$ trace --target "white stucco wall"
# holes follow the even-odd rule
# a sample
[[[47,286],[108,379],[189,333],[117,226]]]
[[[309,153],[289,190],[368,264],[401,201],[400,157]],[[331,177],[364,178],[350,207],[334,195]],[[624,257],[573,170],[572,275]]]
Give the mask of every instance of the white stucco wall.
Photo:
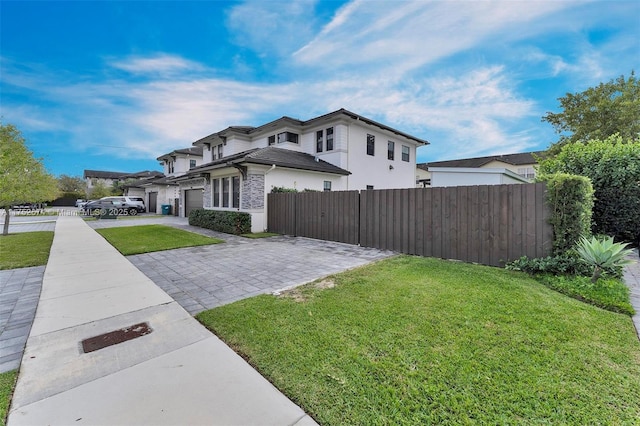
[[[504,168],[446,168],[431,168],[431,187],[467,186],[482,185],[517,184],[528,183],[529,181],[519,176],[513,172]]]
[[[353,174],[348,177],[348,190],[355,190],[366,189],[367,185],[373,185],[374,189],[384,189],[411,188],[415,186],[416,154],[416,146],[397,136],[373,129],[350,125],[348,135],[348,154],[346,168]],[[367,155],[367,134],[375,135],[375,156]],[[395,142],[395,151],[394,160],[387,160],[387,144],[389,140]],[[402,161],[402,145],[409,146],[409,162]]]

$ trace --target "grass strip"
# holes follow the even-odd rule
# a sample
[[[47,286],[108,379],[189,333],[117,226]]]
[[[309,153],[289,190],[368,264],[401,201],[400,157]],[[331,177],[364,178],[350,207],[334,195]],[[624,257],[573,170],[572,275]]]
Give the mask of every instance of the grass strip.
[[[47,263],[54,234],[54,232],[48,231],[39,231],[37,232],[30,232],[10,234],[5,236],[0,236],[0,270],[9,269],[13,269],[44,265]]]
[[[130,255],[188,247],[216,244],[224,242],[223,240],[213,238],[171,227],[162,225],[142,225],[140,226],[133,226],[109,228],[95,230],[101,235],[121,253],[124,255]]]
[[[263,295],[200,313],[197,318],[251,362],[259,371],[322,425],[363,424],[634,424],[640,416],[640,345],[629,317],[590,306],[549,289],[525,274],[489,267],[406,256],[399,256],[295,289],[280,296]]]
[[[266,232],[260,232],[256,233],[242,234],[239,236],[251,239],[256,239],[267,238],[275,236],[279,236],[281,234]]]
[[[4,373],[0,373],[0,426],[5,426],[8,414],[11,399],[16,382],[18,374],[18,370],[12,370]]]

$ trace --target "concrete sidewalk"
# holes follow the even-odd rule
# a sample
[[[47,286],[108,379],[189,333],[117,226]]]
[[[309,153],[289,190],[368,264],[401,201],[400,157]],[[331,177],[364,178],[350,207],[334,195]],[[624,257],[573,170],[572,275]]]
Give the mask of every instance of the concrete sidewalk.
[[[639,249],[634,249],[633,254],[626,257],[633,262],[629,265],[625,266],[624,271],[623,279],[625,283],[629,288],[630,292],[630,301],[636,313],[632,318],[637,333],[640,340],[640,268]]]
[[[172,299],[96,233],[80,217],[64,216],[57,219],[56,232],[44,278],[40,300],[25,351],[8,421],[9,426],[41,424],[113,425],[117,424],[154,425],[200,424],[215,425],[311,425],[316,423],[215,336],[203,327]],[[86,339],[133,326],[145,322],[152,331],[148,334],[84,354],[82,342]]]

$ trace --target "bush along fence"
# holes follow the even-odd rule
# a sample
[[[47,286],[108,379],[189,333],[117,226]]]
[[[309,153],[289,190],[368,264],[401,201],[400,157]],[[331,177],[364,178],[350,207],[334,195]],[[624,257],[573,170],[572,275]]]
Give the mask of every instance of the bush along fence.
[[[408,254],[459,260],[503,267],[508,262],[524,256],[535,258],[551,255],[553,245],[553,228],[549,222],[551,211],[546,201],[546,186],[543,182],[535,184],[403,189],[306,193],[277,193],[268,195],[268,228],[270,232],[342,242],[395,251]]]
[[[228,211],[220,211],[200,209],[195,209],[190,212],[188,220],[190,225],[197,226],[216,231],[226,233],[239,235],[251,232],[251,215],[247,213]]]

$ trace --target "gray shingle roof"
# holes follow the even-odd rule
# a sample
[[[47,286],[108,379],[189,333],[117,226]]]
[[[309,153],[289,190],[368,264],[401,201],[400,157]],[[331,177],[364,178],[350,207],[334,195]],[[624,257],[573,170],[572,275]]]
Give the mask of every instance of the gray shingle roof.
[[[180,154],[198,156],[202,157],[203,153],[203,150],[201,146],[191,146],[193,147],[189,147],[175,150],[169,153],[164,154],[158,157],[157,156],[157,160],[160,160],[166,157],[169,157],[173,155]]]
[[[375,121],[342,108],[340,109],[305,121],[286,116],[277,119],[257,127],[245,126],[231,126],[219,132],[214,133],[198,140],[194,144],[199,144],[208,143],[219,138],[223,138],[230,132],[248,135],[263,131],[268,128],[282,126],[290,125],[302,127],[314,126],[319,122],[325,121],[340,116],[344,116],[387,131],[414,141],[421,145],[427,145],[429,142]]]
[[[535,151],[533,152],[488,156],[464,159],[441,161],[418,164],[418,167],[426,171],[428,167],[447,167],[470,168],[478,168],[493,161],[500,161],[509,164],[514,165],[535,164],[537,161],[534,156],[539,157],[544,156],[545,151]]]

